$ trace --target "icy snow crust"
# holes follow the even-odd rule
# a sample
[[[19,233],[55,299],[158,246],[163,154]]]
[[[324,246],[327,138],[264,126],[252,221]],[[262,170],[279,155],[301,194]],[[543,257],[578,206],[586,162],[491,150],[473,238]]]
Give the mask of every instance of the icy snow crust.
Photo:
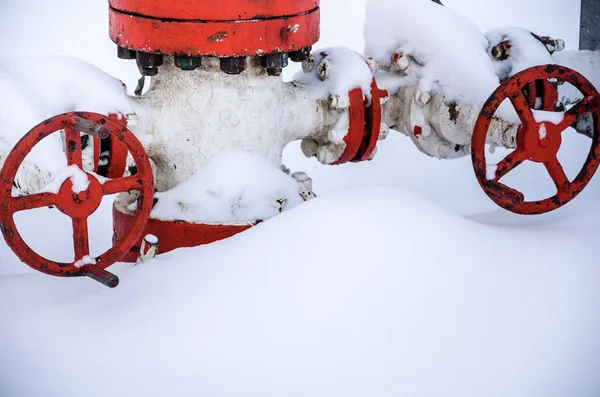
[[[296,181],[276,167],[268,160],[260,156],[242,151],[229,150],[216,156],[210,160],[188,180],[167,192],[154,194],[158,201],[154,207],[151,216],[158,219],[177,220],[200,223],[229,223],[252,222],[271,218],[285,209],[290,209],[302,202]]]
[[[418,89],[422,92],[431,92],[444,95],[447,102],[455,102],[476,105],[483,104],[500,83],[486,51],[488,43],[485,37],[471,21],[450,8],[441,6],[429,0],[370,0],[367,4],[365,28],[365,54],[382,64],[390,65],[390,56],[396,51],[412,57],[417,64],[412,76],[418,78]],[[407,79],[403,84],[412,84],[411,79]]]

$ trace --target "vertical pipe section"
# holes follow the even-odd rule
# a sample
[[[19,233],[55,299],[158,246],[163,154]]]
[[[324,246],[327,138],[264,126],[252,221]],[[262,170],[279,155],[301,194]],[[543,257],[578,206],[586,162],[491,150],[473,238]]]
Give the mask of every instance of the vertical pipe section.
[[[596,0],[581,0],[581,13],[580,36],[580,50],[600,50],[600,1]]]

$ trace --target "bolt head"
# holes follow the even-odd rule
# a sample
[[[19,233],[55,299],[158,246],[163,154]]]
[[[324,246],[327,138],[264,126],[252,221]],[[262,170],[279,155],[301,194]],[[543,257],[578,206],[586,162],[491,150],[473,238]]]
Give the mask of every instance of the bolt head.
[[[377,138],[381,141],[386,139],[389,134],[390,130],[387,124],[383,122],[382,122],[380,126],[379,138]]]
[[[349,97],[347,96],[331,95],[329,98],[328,102],[331,109],[340,110],[345,110],[349,108],[350,104]]]
[[[407,72],[410,66],[410,62],[409,58],[402,53],[397,53],[397,52],[392,55],[391,60],[392,69],[397,72]]]
[[[315,140],[310,138],[307,138],[302,140],[301,145],[301,149],[304,155],[309,158],[313,157],[317,154],[318,148],[318,144]]]
[[[323,60],[319,65],[317,69],[318,74],[321,80],[323,81],[327,80],[329,76],[330,62],[327,60]]]
[[[418,105],[422,107],[426,106],[430,101],[431,99],[431,95],[429,92],[425,92],[417,91],[416,95],[415,96],[415,100]]]
[[[310,55],[303,61],[302,62],[302,69],[304,73],[309,73],[313,71],[315,61],[314,56]]]

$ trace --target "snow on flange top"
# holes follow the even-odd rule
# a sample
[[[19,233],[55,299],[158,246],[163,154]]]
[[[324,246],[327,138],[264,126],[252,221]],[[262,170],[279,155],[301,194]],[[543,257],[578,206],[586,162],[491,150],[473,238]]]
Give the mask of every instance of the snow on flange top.
[[[265,159],[257,155],[242,151],[232,150],[217,155],[185,182],[166,192],[154,194],[158,200],[152,211],[151,217],[166,220],[179,220],[198,223],[245,223],[268,219],[303,202],[299,194],[297,182]]]
[[[457,12],[428,0],[368,0],[364,33],[365,37],[365,54],[381,64],[390,64],[390,57],[396,50],[413,57],[417,64],[414,69],[419,82],[419,90],[443,94],[448,101],[478,105],[483,104],[499,84],[492,62],[486,52],[489,43],[482,32],[469,20]]]
[[[294,76],[294,80],[303,84],[309,87],[312,98],[316,100],[322,100],[326,99],[331,95],[343,97],[347,97],[349,92],[356,88],[361,88],[366,98],[370,100],[371,94],[371,84],[373,80],[373,74],[367,62],[367,58],[345,47],[328,47],[313,53],[314,63],[313,69],[309,73],[299,72]],[[325,74],[325,78],[320,75]],[[325,73],[323,69],[327,70]]]

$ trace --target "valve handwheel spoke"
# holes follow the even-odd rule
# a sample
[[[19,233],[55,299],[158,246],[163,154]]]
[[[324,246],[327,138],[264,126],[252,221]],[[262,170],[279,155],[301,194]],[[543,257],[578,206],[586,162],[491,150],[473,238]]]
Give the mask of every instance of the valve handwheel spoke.
[[[568,192],[570,186],[570,182],[562,166],[556,157],[544,163],[547,170],[555,184],[559,193],[562,192]]]
[[[566,112],[563,120],[558,126],[558,130],[565,131],[588,113],[593,109],[594,101],[594,97],[585,97],[579,102]]]
[[[13,198],[9,212],[13,213],[22,211],[51,206],[56,204],[56,195],[51,193],[40,193],[36,194],[32,194]]]
[[[75,258],[80,260],[90,254],[89,248],[88,233],[88,221],[87,216],[83,218],[72,218],[73,236]]]
[[[104,269],[123,258],[142,236],[152,208],[154,187],[151,165],[142,145],[126,127],[100,114],[85,112],[75,112],[60,115],[47,120],[35,127],[21,139],[9,154],[0,173],[0,228],[7,244],[22,261],[31,267],[46,274],[65,277],[80,276],[87,276],[110,287],[115,287],[118,283],[118,278]],[[33,147],[46,137],[61,130],[65,132],[65,150],[69,166],[76,165],[82,171],[82,151],[80,134],[85,133],[104,140],[109,137],[122,143],[135,161],[138,171],[135,176],[105,180],[104,185],[93,175],[86,172],[89,183],[85,191],[68,179],[63,182],[57,194],[51,193],[40,193],[17,197],[12,196],[14,179],[20,166]],[[54,206],[66,215],[72,218],[73,242],[74,261],[69,263],[61,263],[44,258],[31,249],[22,239],[16,227],[13,216],[16,212],[48,206]],[[97,210],[104,196],[134,190],[139,192],[137,209],[129,232],[106,252],[94,258],[89,258],[90,250],[88,223],[88,217]]]
[[[106,181],[103,185],[103,195],[110,195],[128,191],[133,190],[139,190],[143,188],[144,184],[143,179],[136,175],[132,176],[112,179]]]
[[[497,164],[496,169],[495,176],[495,180],[499,180],[503,178],[503,177],[525,161],[527,160],[527,156],[525,152],[519,149],[516,149],[508,155],[501,161]]]
[[[600,95],[591,83],[576,71],[557,65],[545,65],[528,69],[519,73],[502,83],[485,104],[479,116],[474,130],[472,142],[472,158],[475,174],[483,190],[498,205],[510,211],[520,214],[542,214],[558,208],[566,204],[576,197],[590,181],[600,164]],[[493,178],[489,179],[489,167],[486,161],[486,138],[493,118],[500,105],[508,98],[513,105],[522,124],[518,130],[516,140],[516,149],[497,164]],[[583,99],[565,113],[563,119],[556,124],[549,121],[537,120],[530,105],[535,104],[535,90],[530,90],[536,81],[550,81],[548,80],[569,82],[583,94]],[[593,115],[594,129],[591,148],[582,170],[572,182],[566,174],[557,156],[562,143],[562,134],[581,118],[590,113]],[[498,181],[526,160],[543,164],[555,185],[557,190],[557,194],[544,200],[526,201],[523,193]],[[553,99],[547,101],[549,107],[554,108],[554,100],[556,93],[546,92],[545,97]],[[534,95],[528,99],[523,92],[526,86]],[[551,89],[550,84],[546,84],[546,89]]]
[[[521,90],[520,90],[509,96],[509,98],[515,109],[520,119],[524,126],[528,126],[533,125],[535,121],[532,110],[529,106],[529,102],[522,92]]]
[[[65,136],[66,146],[65,150],[67,157],[67,161],[68,165],[77,165],[81,169],[83,169],[82,162],[82,151],[80,133],[72,128],[65,128]]]

